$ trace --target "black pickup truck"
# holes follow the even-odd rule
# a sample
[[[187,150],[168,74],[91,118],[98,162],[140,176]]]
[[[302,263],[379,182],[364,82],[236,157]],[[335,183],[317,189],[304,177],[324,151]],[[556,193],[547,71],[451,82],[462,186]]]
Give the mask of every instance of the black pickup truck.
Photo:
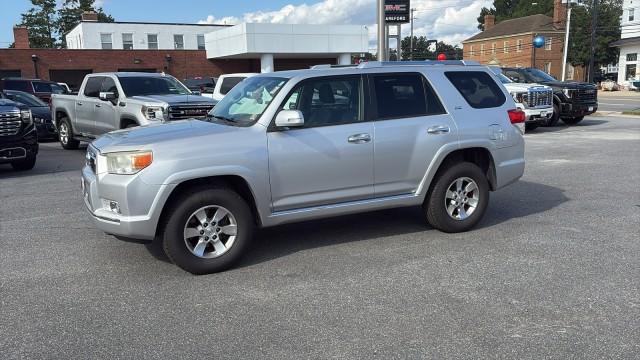
[[[596,85],[590,83],[570,81],[559,81],[543,71],[535,68],[502,68],[503,74],[515,82],[524,83],[536,83],[550,86],[554,92],[554,113],[547,123],[546,126],[554,126],[561,119],[568,125],[574,125],[583,120],[584,116],[589,115],[596,112],[598,108],[597,91]]]
[[[0,164],[10,163],[14,169],[23,171],[32,169],[35,165],[37,153],[39,148],[37,134],[30,109],[26,106],[7,99],[0,90]]]

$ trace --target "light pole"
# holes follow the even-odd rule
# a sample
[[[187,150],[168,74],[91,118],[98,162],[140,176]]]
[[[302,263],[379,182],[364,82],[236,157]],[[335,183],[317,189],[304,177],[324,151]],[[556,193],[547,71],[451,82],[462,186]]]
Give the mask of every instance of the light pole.
[[[589,75],[588,82],[593,82],[595,74],[595,62],[596,38],[596,31],[598,20],[598,0],[593,0],[592,11],[592,20],[591,43],[591,54],[589,64]]]
[[[561,80],[565,82],[566,76],[566,69],[568,53],[569,47],[568,48],[569,42],[570,25],[571,17],[571,12],[572,10],[570,1],[567,1],[567,8],[568,6],[567,14],[567,18],[565,34],[564,48],[563,59],[562,75]]]
[[[410,60],[413,60],[414,42],[414,13],[416,10],[415,8],[411,8],[410,29]]]
[[[377,17],[378,29],[377,33],[378,37],[378,61],[386,61],[387,57],[386,40],[386,27],[384,5],[384,0],[377,0]]]

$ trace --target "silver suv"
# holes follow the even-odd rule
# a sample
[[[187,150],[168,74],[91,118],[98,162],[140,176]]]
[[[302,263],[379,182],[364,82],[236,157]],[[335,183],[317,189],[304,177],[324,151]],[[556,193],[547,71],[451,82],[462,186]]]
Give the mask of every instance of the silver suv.
[[[195,274],[211,273],[229,268],[244,253],[253,236],[254,228],[394,207],[422,206],[426,221],[435,228],[447,232],[462,232],[470,229],[482,219],[489,201],[489,193],[520,179],[524,170],[523,112],[516,109],[512,98],[488,68],[475,64],[452,62],[365,63],[358,66],[335,68],[320,66],[313,69],[262,74],[248,79],[236,86],[211,112],[208,121],[185,120],[116,131],[100,137],[89,146],[82,182],[85,203],[97,227],[109,233],[131,238],[160,239],[169,258],[180,267]]]

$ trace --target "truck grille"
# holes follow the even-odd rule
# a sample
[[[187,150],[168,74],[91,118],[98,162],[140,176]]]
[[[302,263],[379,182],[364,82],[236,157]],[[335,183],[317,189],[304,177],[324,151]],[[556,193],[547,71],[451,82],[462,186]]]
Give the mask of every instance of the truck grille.
[[[7,136],[16,135],[20,131],[21,125],[20,112],[12,112],[10,113],[6,113],[0,114],[0,136]]]
[[[531,89],[523,100],[527,108],[531,108],[542,107],[547,107],[552,106],[553,102],[553,91],[544,89],[541,90]]]
[[[175,106],[169,107],[169,120],[177,120],[195,118],[205,118],[209,112],[213,107],[213,105],[185,105],[181,106]]]
[[[582,103],[591,103],[596,101],[597,99],[597,90],[595,89],[581,89],[577,91],[577,99]]]

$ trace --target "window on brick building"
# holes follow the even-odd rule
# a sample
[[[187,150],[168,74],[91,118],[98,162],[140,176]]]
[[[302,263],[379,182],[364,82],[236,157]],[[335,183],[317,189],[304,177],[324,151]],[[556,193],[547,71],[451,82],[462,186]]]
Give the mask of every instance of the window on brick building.
[[[517,42],[517,52],[522,52],[523,48],[522,50],[523,46],[522,45],[523,43],[522,39],[518,39]]]
[[[634,21],[635,19],[634,12],[635,14],[635,10],[636,9],[632,8],[630,9],[629,10],[628,21]]]
[[[174,34],[174,48],[179,50],[184,49],[184,36],[180,34],[176,34],[175,36]]]
[[[485,52],[485,48],[484,44],[481,44],[480,49],[480,56],[483,56]]]
[[[197,44],[198,50],[205,50],[206,46],[205,45],[205,38],[204,34],[198,34],[197,37]]]
[[[626,55],[626,61],[630,62],[634,62],[637,61],[638,57],[636,56],[639,54],[635,53],[630,53]]]
[[[546,62],[548,63],[545,63],[544,67],[544,71],[548,74],[552,73],[551,72],[551,67],[552,63],[550,62]]]
[[[552,38],[547,38],[545,41],[545,50],[551,50],[552,48]]]
[[[469,50],[470,56],[476,55],[474,53],[474,46],[472,45],[470,45],[470,52]]]
[[[100,34],[101,41],[101,45],[102,49],[111,49],[113,48],[112,39],[112,34],[108,33],[104,33]]]
[[[503,46],[503,51],[504,53],[508,53],[509,51],[509,43],[508,41],[504,41]]]
[[[491,48],[491,52],[494,56],[496,53],[496,44],[497,43],[493,42]]]
[[[126,50],[132,50],[133,48],[133,34],[131,33],[123,33],[122,35],[123,49]]]
[[[148,49],[158,49],[158,35],[156,34],[147,34],[147,39]]]

